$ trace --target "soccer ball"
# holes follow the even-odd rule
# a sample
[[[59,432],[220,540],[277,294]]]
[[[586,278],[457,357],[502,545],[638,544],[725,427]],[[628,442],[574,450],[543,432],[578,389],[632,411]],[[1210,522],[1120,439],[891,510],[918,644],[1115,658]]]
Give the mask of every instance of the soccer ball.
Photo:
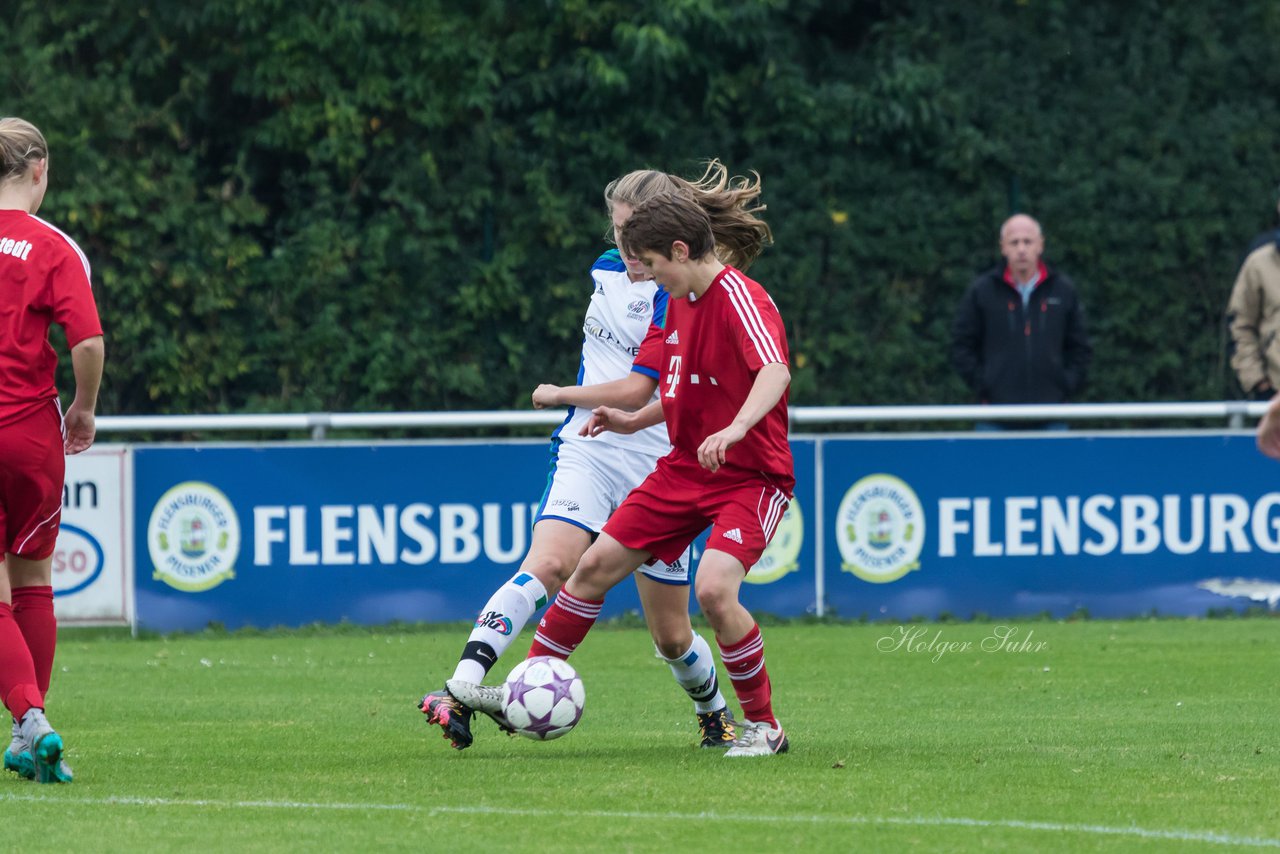
[[[516,732],[531,739],[548,740],[558,738],[573,729],[581,718],[585,701],[585,688],[575,669],[566,661],[551,656],[536,656],[523,661],[510,672],[502,686],[503,712],[508,722]]]

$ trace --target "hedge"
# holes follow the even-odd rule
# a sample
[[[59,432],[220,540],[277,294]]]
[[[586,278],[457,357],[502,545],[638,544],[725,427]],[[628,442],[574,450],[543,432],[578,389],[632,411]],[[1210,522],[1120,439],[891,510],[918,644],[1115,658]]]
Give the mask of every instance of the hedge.
[[[1280,5],[1250,0],[1229,7],[1155,2],[850,3],[819,0],[547,0],[542,3],[226,0],[186,3],[19,0],[4,33],[1,112],[35,120],[51,141],[52,185],[43,214],[78,238],[90,257],[110,348],[103,413],[524,408],[535,384],[573,380],[591,260],[606,246],[602,186],[614,176],[640,166],[696,175],[703,160],[718,156],[736,173],[761,172],[777,241],[751,272],[773,293],[790,328],[796,405],[967,402],[944,354],[951,312],[970,277],[996,261],[998,224],[1015,209],[1033,213],[1045,226],[1048,261],[1068,271],[1080,286],[1096,344],[1095,367],[1083,399],[1101,401],[1216,399],[1233,393],[1224,359],[1223,310],[1242,248],[1273,219],[1280,173],[1280,65],[1270,60],[1280,39]]]

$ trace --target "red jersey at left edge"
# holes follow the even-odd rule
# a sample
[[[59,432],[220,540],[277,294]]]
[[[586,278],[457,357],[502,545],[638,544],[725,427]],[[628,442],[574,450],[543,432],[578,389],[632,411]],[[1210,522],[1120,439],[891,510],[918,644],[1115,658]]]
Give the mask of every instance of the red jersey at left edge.
[[[659,392],[674,454],[696,457],[699,446],[709,436],[729,426],[745,402],[762,367],[771,363],[789,364],[789,352],[784,326],[777,308],[763,287],[732,267],[725,267],[701,298],[670,299],[665,322]],[[726,467],[763,473],[789,494],[794,490],[794,467],[788,439],[788,392],[726,455]]]
[[[103,332],[91,290],[89,262],[74,241],[58,229],[25,211],[0,210],[0,425],[19,419],[36,406],[57,397],[55,382],[57,355],[47,339],[51,324],[56,323],[64,329],[69,347]]]

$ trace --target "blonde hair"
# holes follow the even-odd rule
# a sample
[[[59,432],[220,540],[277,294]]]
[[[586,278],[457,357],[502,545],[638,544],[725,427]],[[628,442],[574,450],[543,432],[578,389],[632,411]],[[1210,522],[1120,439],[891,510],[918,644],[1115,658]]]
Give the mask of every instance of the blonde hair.
[[[771,228],[757,216],[767,207],[756,202],[761,194],[761,179],[758,173],[752,172],[753,180],[741,176],[730,178],[727,168],[717,158],[708,162],[702,176],[694,181],[655,170],[637,170],[614,180],[605,189],[604,196],[610,215],[615,203],[622,202],[634,206],[664,193],[683,193],[691,197],[707,213],[716,243],[716,255],[723,262],[745,271],[773,240]]]
[[[6,181],[24,175],[32,161],[48,157],[48,148],[46,140],[38,128],[29,122],[17,117],[0,117],[0,181]]]

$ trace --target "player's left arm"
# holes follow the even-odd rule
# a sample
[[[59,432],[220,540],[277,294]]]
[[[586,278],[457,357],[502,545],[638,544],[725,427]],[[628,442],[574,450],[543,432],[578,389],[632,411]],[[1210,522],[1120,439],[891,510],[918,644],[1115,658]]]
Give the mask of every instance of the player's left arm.
[[[788,366],[784,363],[774,362],[763,366],[757,374],[746,400],[729,426],[707,437],[699,447],[698,456],[700,464],[714,473],[725,461],[727,451],[744,438],[748,431],[776,406],[788,388],[791,378]]]

